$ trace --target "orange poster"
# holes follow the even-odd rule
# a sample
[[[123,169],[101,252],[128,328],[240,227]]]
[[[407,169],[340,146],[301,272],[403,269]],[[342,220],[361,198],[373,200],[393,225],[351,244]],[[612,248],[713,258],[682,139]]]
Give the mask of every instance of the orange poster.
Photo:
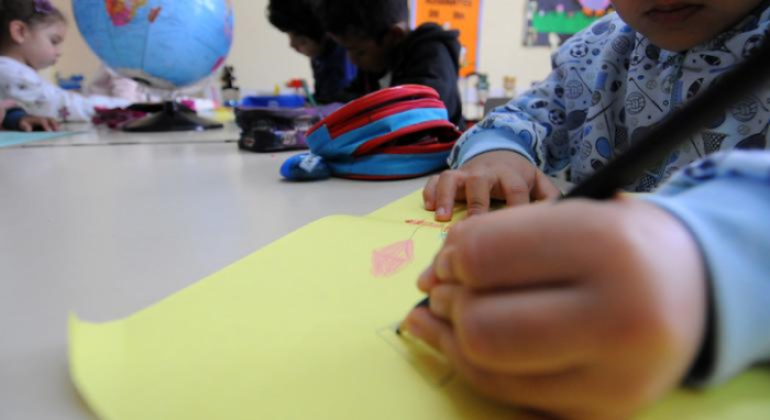
[[[477,67],[481,11],[482,0],[413,0],[413,23],[415,27],[427,22],[434,22],[442,26],[446,29],[458,30],[460,34],[460,39],[464,53],[461,57],[461,65],[460,76],[465,77],[476,71]]]

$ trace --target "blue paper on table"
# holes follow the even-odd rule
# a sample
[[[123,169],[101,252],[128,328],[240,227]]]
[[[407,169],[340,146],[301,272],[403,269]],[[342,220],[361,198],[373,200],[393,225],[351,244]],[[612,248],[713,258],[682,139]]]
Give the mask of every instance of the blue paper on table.
[[[50,140],[61,137],[70,136],[76,133],[71,132],[29,132],[31,133],[23,132],[7,131],[5,132],[0,132],[0,148],[15,146],[36,142]]]

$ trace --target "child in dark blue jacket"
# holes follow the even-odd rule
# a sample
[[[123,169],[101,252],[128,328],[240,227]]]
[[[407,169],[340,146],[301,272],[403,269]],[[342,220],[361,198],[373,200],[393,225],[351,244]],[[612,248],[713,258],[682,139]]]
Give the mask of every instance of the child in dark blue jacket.
[[[410,84],[429,86],[438,92],[449,113],[449,120],[462,129],[464,125],[461,98],[458,85],[461,49],[458,32],[446,30],[434,23],[426,23],[416,28],[409,27],[409,1],[403,0],[320,0],[319,5],[319,14],[326,30],[334,40],[347,49],[351,59],[361,73],[348,90],[360,96],[385,88]]]
[[[352,99],[343,93],[357,75],[357,69],[350,61],[344,48],[340,46],[326,36],[320,21],[310,0],[270,0],[267,11],[269,22],[275,27],[288,35],[291,47],[297,52],[310,58],[315,84],[315,99],[320,103],[343,102]]]

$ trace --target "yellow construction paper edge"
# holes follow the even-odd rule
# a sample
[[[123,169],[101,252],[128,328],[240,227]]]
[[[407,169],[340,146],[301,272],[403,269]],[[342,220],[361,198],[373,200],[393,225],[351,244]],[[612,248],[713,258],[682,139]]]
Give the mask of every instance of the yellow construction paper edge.
[[[70,368],[72,380],[95,414],[102,419],[309,419],[492,419],[515,418],[515,411],[489,402],[472,391],[435,352],[394,334],[395,325],[421,297],[414,285],[417,275],[429,264],[447,232],[447,225],[433,222],[431,213],[422,210],[420,194],[415,193],[365,217],[333,216],[308,225],[198,283],[124,319],[98,325],[70,317]],[[723,386],[702,392],[680,390],[640,416],[642,420],[693,418],[702,419],[770,419],[770,371],[756,368]]]

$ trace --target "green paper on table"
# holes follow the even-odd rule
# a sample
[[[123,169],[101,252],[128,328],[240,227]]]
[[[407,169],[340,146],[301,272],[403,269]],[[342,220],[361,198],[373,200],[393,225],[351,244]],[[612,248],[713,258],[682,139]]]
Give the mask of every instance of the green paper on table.
[[[76,134],[72,132],[32,132],[2,131],[0,134],[0,148],[22,145],[30,143],[50,140],[62,137],[70,136]]]
[[[395,327],[421,297],[415,286],[416,277],[431,262],[450,226],[433,222],[432,213],[422,210],[420,193],[415,193],[365,217],[332,216],[312,223],[198,283],[125,319],[103,324],[90,324],[73,317],[70,321],[70,371],[76,387],[95,413],[103,419],[308,419],[480,419],[515,418],[515,412],[480,398],[453,372],[440,355],[395,334]],[[645,414],[641,419],[745,419],[770,418],[770,371],[757,369],[722,387],[703,393],[679,391]]]

